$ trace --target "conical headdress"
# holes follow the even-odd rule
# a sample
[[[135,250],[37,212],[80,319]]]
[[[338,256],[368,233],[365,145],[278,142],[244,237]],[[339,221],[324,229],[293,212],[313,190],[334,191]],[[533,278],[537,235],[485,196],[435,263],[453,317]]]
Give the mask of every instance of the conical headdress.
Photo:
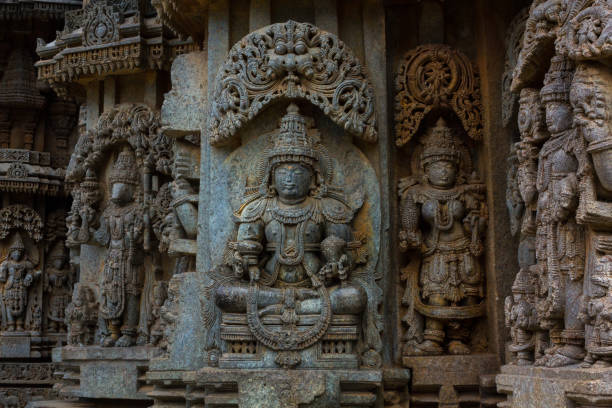
[[[11,243],[9,250],[24,250],[25,248],[23,241],[19,232],[18,232],[14,234],[12,238]]]
[[[448,127],[446,122],[441,116],[437,121],[435,126],[428,131],[422,142],[424,146],[422,156],[422,163],[424,166],[435,161],[446,160],[458,164],[460,159],[461,153],[459,144],[453,133],[452,129]]]
[[[575,66],[573,61],[566,57],[558,56],[554,56],[551,60],[551,64],[549,69],[544,78],[544,85],[540,92],[541,97],[541,101],[543,104],[551,102],[562,102],[569,103],[570,90]]]
[[[134,154],[127,146],[120,153],[111,172],[110,179],[111,184],[118,183],[137,185],[139,181],[139,174]]]
[[[66,257],[66,249],[64,243],[60,240],[53,246],[47,258],[51,261],[55,259],[65,259]]]
[[[307,134],[306,129],[306,118],[300,114],[299,109],[295,104],[291,103],[287,109],[287,113],[282,117],[281,122],[279,135],[274,141],[274,146],[268,156],[271,164],[286,162],[302,162],[312,166],[319,158],[314,142]]]

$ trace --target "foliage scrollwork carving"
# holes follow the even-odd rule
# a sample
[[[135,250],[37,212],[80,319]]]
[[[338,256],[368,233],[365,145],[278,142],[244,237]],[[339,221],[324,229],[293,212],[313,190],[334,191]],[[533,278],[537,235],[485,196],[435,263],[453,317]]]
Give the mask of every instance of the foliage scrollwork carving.
[[[217,74],[208,127],[211,145],[225,145],[239,129],[270,103],[281,98],[304,98],[318,107],[336,123],[357,136],[368,141],[375,141],[377,137],[373,90],[366,76],[365,70],[350,49],[333,34],[320,30],[312,24],[289,21],[285,23],[274,24],[252,33],[245,37],[232,48],[227,59]]]
[[[436,108],[451,108],[460,119],[469,136],[475,140],[482,140],[482,108],[478,73],[467,57],[458,51],[446,45],[422,45],[408,52],[403,58],[396,77],[395,115],[396,131],[396,145],[402,146],[409,142],[419,128],[421,122],[429,112]]]

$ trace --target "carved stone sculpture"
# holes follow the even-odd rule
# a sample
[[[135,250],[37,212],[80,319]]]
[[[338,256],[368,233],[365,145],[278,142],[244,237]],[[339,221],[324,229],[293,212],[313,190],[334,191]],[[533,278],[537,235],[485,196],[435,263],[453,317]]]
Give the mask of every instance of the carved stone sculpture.
[[[561,366],[578,362],[584,358],[584,327],[573,310],[581,298],[585,256],[584,228],[576,223],[575,213],[578,204],[579,180],[584,164],[584,147],[572,126],[572,114],[569,102],[569,90],[574,68],[570,61],[562,57],[554,57],[541,92],[542,102],[545,106],[547,127],[551,138],[543,144],[539,154],[537,186],[538,197],[536,225],[538,270],[541,280],[540,285],[548,293],[538,301],[537,308],[541,326],[549,330],[552,347],[537,363],[549,366]]]
[[[66,332],[65,315],[65,310],[70,302],[73,280],[72,272],[68,264],[68,258],[63,241],[58,241],[54,246],[49,254],[45,277],[45,289],[48,295],[48,307],[47,311],[48,327],[51,332]]]
[[[11,237],[12,241],[9,247],[8,258],[0,264],[0,281],[2,284],[2,300],[4,325],[9,332],[15,331],[19,332],[24,331],[26,327],[24,323],[29,300],[29,289],[37,279],[39,279],[42,273],[40,270],[35,270],[35,266],[26,253],[26,248],[20,234],[17,232]]]
[[[66,323],[68,326],[68,337],[67,341],[69,345],[77,345],[81,346],[93,344],[96,325],[98,318],[98,303],[95,298],[93,290],[87,286],[82,284],[78,284],[74,286],[74,291],[71,302],[67,307],[65,312],[66,318]]]
[[[350,132],[368,141],[373,141],[377,139],[375,113],[373,107],[374,95],[363,68],[348,47],[334,35],[307,23],[298,23],[291,20],[285,23],[271,25],[247,36],[230,50],[230,57],[219,71],[215,82],[214,97],[208,128],[212,142],[216,145],[226,144],[241,127],[272,101],[281,98],[304,98],[327,113],[333,121]]]
[[[105,320],[107,326],[101,344],[105,346],[117,345],[123,347],[135,344],[138,325],[140,295],[143,283],[143,242],[145,225],[143,211],[135,200],[135,190],[140,184],[140,176],[136,167],[134,153],[125,148],[119,155],[115,163],[110,176],[111,202],[100,218],[100,228],[94,232],[93,240],[98,244],[108,248],[102,273],[101,286],[100,316]],[[89,214],[83,212],[81,230],[89,242]]]
[[[281,128],[272,148],[262,160],[257,186],[248,189],[243,204],[236,214],[237,230],[235,238],[229,245],[229,258],[232,274],[219,283],[215,295],[217,305],[226,314],[231,313],[246,314],[249,332],[258,343],[278,352],[276,359],[277,364],[284,367],[294,367],[302,361],[298,352],[315,344],[328,332],[333,317],[348,320],[359,319],[366,307],[367,296],[363,287],[353,279],[350,273],[358,259],[355,252],[362,244],[354,238],[351,223],[358,208],[350,208],[341,190],[331,184],[333,175],[328,156],[323,146],[307,134],[307,123],[295,104],[291,104],[281,122]],[[266,319],[279,320],[280,327],[274,330],[264,323]],[[342,351],[349,353],[353,343],[350,337],[337,337],[350,349]]]
[[[145,105],[127,104],[114,107],[102,115],[95,130],[82,136],[75,150],[75,156],[68,170],[67,179],[72,182],[73,205],[68,220],[67,245],[81,252],[84,245],[94,245],[103,249],[102,266],[95,280],[85,281],[81,279],[80,286],[99,284],[99,300],[98,313],[100,324],[100,345],[124,347],[150,343],[151,325],[156,324],[152,314],[155,310],[155,285],[164,276],[161,267],[163,254],[152,250],[156,238],[161,239],[162,229],[154,227],[161,225],[166,214],[159,210],[159,202],[164,201],[158,178],[169,176],[172,165],[171,141],[161,133],[158,114]],[[111,162],[106,183],[97,177]],[[114,153],[116,158],[112,161],[110,153]],[[75,324],[77,332],[84,331]],[[82,310],[81,305],[74,310]],[[102,198],[109,200],[101,203]],[[84,292],[82,298],[88,298]]]
[[[422,260],[417,275],[406,270],[408,280],[404,301],[410,310],[404,318],[410,327],[403,351],[405,355],[437,355],[445,352],[444,345],[449,354],[469,354],[470,328],[473,320],[483,314],[481,301],[484,296],[484,278],[479,258],[483,252],[483,234],[487,219],[487,211],[484,199],[484,185],[476,179],[470,168],[471,161],[469,152],[441,117],[434,126],[429,128],[421,139],[422,147],[420,157],[415,157],[419,162],[419,174],[400,181],[400,208],[402,227],[400,234],[400,247],[404,249],[415,249],[421,253]],[[418,313],[424,315],[425,323],[421,330]]]
[[[612,130],[610,118],[610,105],[612,76],[608,68],[596,62],[582,63],[575,72],[570,95],[578,136],[584,139],[592,167],[585,173],[578,218],[591,230],[589,237],[588,267],[585,276],[583,305],[581,317],[587,325],[585,343],[587,354],[585,361],[585,367],[597,362],[601,365],[607,366],[612,360],[611,325],[610,313],[612,309],[610,256],[612,252],[610,228],[612,219],[610,215],[612,192],[612,168],[610,160],[612,149]]]

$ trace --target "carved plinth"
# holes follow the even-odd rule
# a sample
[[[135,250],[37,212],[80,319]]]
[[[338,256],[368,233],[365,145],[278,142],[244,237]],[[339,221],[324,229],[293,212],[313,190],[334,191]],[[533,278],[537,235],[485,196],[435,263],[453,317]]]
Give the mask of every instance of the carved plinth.
[[[41,358],[48,357],[50,353],[49,350],[55,346],[61,346],[65,341],[65,335],[61,334],[51,334],[44,336],[29,332],[3,332],[0,336],[0,358]]]
[[[612,407],[612,371],[608,368],[598,368],[582,369],[577,366],[572,366],[560,368],[550,368],[527,366],[506,365],[501,367],[501,372],[496,378],[498,392],[502,393],[507,395],[508,400],[498,406],[504,408],[531,408],[542,407],[553,408]]]
[[[154,407],[166,407],[172,400],[173,407],[186,406],[204,406],[212,408],[280,407],[289,408],[322,406],[331,407],[375,407],[383,381],[383,370],[327,370],[227,369],[205,368],[198,371],[184,372],[151,372],[147,374],[147,380],[155,385],[155,389],[148,394],[155,402]]]
[[[334,315],[331,320],[329,328],[320,341],[312,346],[299,352],[299,368],[340,368],[355,369],[359,367],[359,356],[356,351],[361,321],[358,316],[348,315]],[[223,313],[220,329],[221,337],[227,344],[227,351],[220,356],[219,365],[222,368],[278,368],[277,358],[280,354],[260,344],[249,330],[246,314]],[[281,315],[271,315],[262,319],[263,323],[272,330],[280,333],[281,327]],[[297,324],[298,330],[303,331],[313,326],[317,319],[318,315],[303,315]]]
[[[68,346],[55,350],[53,360],[63,367],[62,385],[60,387],[60,397],[65,398],[117,399],[140,400],[148,400],[142,377],[147,370],[150,360],[160,355],[160,349],[156,347],[138,346],[122,348],[118,347],[103,347],[95,346],[81,347]]]
[[[459,407],[469,403],[482,404],[482,406],[495,406],[493,405],[486,405],[481,397],[483,387],[487,389],[486,377],[497,372],[499,365],[496,354],[475,354],[475,355],[416,357],[403,357],[403,365],[411,370],[412,384],[410,399],[413,407],[437,406],[446,408]],[[484,399],[491,399],[495,397],[489,395]]]

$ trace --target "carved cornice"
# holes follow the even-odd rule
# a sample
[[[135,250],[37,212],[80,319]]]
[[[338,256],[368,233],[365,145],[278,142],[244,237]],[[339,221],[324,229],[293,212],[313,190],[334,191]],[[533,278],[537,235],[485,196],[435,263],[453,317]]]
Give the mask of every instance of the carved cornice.
[[[465,55],[449,46],[440,44],[433,44],[420,46],[406,53],[402,59],[396,77],[395,116],[396,144],[401,147],[408,142],[418,130],[421,122],[430,111],[439,108],[445,108],[452,109],[462,123],[468,135],[475,140],[481,140],[483,131],[481,98],[478,72]]]
[[[374,93],[364,69],[352,51],[335,35],[321,30],[311,24],[289,21],[271,25],[251,33],[234,45],[230,51],[228,57],[217,73],[208,123],[209,140],[212,145],[225,145],[236,135],[237,131],[272,102],[287,99],[303,99],[318,107],[333,121],[347,131],[362,139],[372,142],[377,141],[376,119],[374,103]]]
[[[127,74],[144,70],[168,70],[175,56],[191,51],[194,47],[191,42],[165,36],[163,27],[157,18],[147,16],[150,11],[121,5],[125,3],[108,0],[102,0],[89,3],[85,9],[66,12],[65,29],[57,34],[57,38],[49,43],[39,40],[37,50],[41,60],[35,64],[38,70],[38,78],[47,82],[61,94],[66,92],[62,89],[69,83],[90,77],[112,74]]]
[[[59,194],[62,190],[64,171],[63,169],[55,169],[51,167],[51,154],[46,152],[39,152],[22,149],[0,149],[0,191],[47,195],[52,196]]]
[[[182,38],[191,36],[196,44],[200,44],[204,39],[207,25],[202,23],[207,21],[208,9],[210,0],[152,0],[151,3],[155,8],[162,23]]]
[[[0,0],[0,21],[36,20],[46,21],[47,20],[63,20],[65,12],[81,8],[82,4],[82,0],[68,0],[46,1],[24,0]]]

